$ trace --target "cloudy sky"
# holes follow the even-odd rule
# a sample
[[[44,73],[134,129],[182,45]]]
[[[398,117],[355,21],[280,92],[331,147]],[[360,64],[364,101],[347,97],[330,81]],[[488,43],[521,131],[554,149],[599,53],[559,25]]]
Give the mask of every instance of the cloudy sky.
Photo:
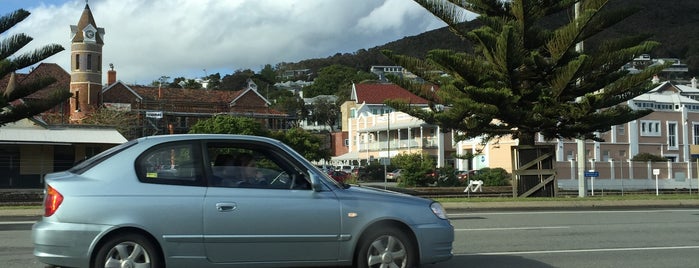
[[[445,26],[442,22],[411,0],[90,0],[89,5],[93,13],[97,26],[105,29],[103,56],[104,70],[112,62],[118,74],[118,79],[128,83],[148,84],[162,76],[196,78],[218,72],[223,76],[239,69],[250,69],[257,71],[266,64],[274,65],[281,62],[296,62],[304,59],[323,58],[339,53],[349,53],[369,48]],[[28,18],[5,33],[0,38],[20,31],[35,39],[22,51],[52,43],[61,44],[66,50],[44,61],[56,63],[69,71],[70,25],[76,25],[85,5],[85,0],[0,0],[0,15],[5,15],[22,7],[32,13]]]

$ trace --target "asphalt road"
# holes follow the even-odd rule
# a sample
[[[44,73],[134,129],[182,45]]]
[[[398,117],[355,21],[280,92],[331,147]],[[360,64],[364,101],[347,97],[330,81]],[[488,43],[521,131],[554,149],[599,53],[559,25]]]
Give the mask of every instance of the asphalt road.
[[[637,208],[591,210],[587,209],[505,210],[496,209],[477,212],[451,213],[450,217],[455,228],[454,258],[447,262],[424,266],[428,268],[488,267],[631,267],[639,268],[672,267],[699,267],[699,208]],[[27,267],[32,268],[44,266],[34,260],[31,254],[30,228],[33,218],[21,217],[0,217],[0,263],[6,268]]]

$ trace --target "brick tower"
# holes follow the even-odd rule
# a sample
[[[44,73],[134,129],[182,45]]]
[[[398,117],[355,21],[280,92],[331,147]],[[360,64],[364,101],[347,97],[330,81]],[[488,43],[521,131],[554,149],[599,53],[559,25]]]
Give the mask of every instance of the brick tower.
[[[104,30],[103,28],[98,28],[95,22],[91,11],[87,2],[77,25],[71,25],[71,74],[70,91],[74,96],[70,99],[70,117],[71,123],[79,123],[89,113],[95,110],[99,105],[100,94],[102,87],[102,53]]]

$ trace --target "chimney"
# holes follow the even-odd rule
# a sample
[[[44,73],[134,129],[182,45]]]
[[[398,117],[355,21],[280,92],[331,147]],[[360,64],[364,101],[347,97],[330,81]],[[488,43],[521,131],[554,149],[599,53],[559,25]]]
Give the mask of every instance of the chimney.
[[[697,89],[697,81],[696,77],[693,77],[691,80],[691,87],[695,89]]]
[[[110,66],[110,70],[107,73],[107,85],[111,85],[115,83],[116,81],[116,72],[112,63],[110,63],[109,66]]]
[[[660,79],[659,79],[658,75],[655,75],[652,79],[652,83],[654,84],[658,84],[660,83]]]

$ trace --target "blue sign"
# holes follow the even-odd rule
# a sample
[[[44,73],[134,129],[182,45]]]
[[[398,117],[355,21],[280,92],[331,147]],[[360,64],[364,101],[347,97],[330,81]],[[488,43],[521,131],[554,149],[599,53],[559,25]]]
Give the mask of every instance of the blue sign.
[[[588,172],[584,172],[584,176],[587,177],[597,177],[599,176],[599,172],[597,171],[586,171]]]

